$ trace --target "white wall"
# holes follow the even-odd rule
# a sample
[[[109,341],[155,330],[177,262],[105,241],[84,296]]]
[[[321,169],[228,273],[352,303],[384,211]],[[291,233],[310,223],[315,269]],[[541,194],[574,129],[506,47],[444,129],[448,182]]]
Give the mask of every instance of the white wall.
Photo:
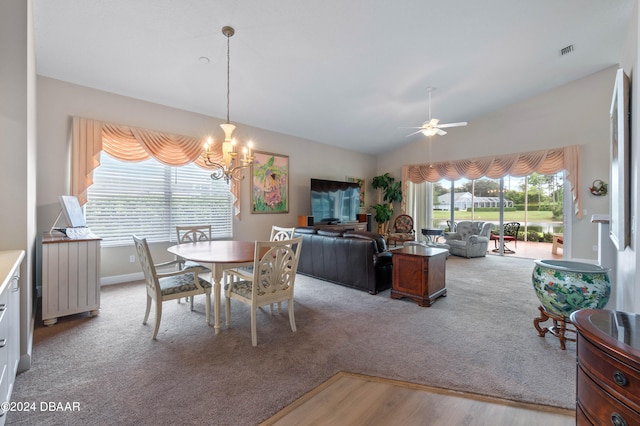
[[[628,32],[627,41],[621,63],[626,74],[630,77],[631,97],[631,167],[630,171],[631,189],[631,246],[618,253],[617,262],[618,293],[616,309],[624,311],[640,313],[640,292],[637,288],[638,282],[638,263],[640,259],[640,237],[638,233],[638,223],[640,219],[640,139],[638,132],[640,118],[639,99],[639,86],[635,70],[640,68],[638,53],[639,36],[638,27],[640,20],[640,11],[636,2]]]
[[[583,207],[586,213],[581,221],[572,216],[572,233],[570,237],[572,258],[597,260],[597,252],[593,252],[593,246],[598,244],[598,226],[590,222],[591,214],[608,214],[608,197],[593,197],[588,190],[595,178],[609,182],[609,112],[616,67],[611,67],[594,74],[471,121],[468,126],[451,129],[446,136],[431,138],[431,158],[429,158],[429,139],[416,135],[416,142],[379,157],[377,173],[389,172],[396,177],[401,177],[401,167],[405,164],[419,164],[449,160],[468,159],[493,155],[524,152],[580,144],[582,157],[582,187]]]
[[[59,212],[58,195],[69,193],[70,141],[71,116],[78,116],[127,125],[198,137],[213,133],[222,138],[223,134],[219,126],[222,120],[96,90],[44,77],[38,77],[38,179],[37,184],[38,232],[48,231]],[[338,180],[344,180],[346,176],[362,177],[368,179],[374,175],[376,164],[375,157],[235,123],[239,126],[234,133],[234,137],[254,140],[257,150],[288,155],[290,163],[290,208],[288,214],[250,214],[249,177],[242,182],[241,205],[241,217],[234,220],[234,239],[253,240],[257,238],[268,238],[272,224],[283,226],[297,226],[298,215],[310,215],[309,182],[310,177]],[[129,256],[135,252],[132,243],[131,247],[102,249],[102,278],[141,272],[138,265],[129,263]],[[165,249],[167,245],[153,245],[154,261],[171,259]],[[372,191],[366,191],[367,200],[372,195]]]
[[[0,222],[3,226],[0,250],[16,249],[25,250],[26,255],[20,270],[21,278],[20,310],[21,324],[21,353],[19,370],[30,368],[32,345],[32,274],[35,251],[36,192],[35,175],[36,127],[34,46],[31,14],[32,1],[0,1],[0,85],[0,168],[2,175],[0,182],[0,198],[3,204],[0,210]]]

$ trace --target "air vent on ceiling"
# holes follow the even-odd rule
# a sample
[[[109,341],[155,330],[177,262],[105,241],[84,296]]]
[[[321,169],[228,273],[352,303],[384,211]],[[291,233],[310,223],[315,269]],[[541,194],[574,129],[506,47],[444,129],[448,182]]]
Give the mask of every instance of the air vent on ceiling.
[[[574,46],[572,45],[568,45],[560,50],[561,55],[565,55],[570,53],[574,50]]]

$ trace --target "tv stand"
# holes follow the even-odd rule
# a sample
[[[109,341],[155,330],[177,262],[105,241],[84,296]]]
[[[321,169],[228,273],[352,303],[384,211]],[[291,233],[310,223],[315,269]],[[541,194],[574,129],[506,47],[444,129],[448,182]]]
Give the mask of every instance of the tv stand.
[[[359,231],[371,231],[371,214],[358,214],[358,222],[334,224],[322,223],[313,223],[313,216],[298,216],[298,226],[302,227],[307,226],[314,226],[321,229],[340,231],[349,230],[353,229]]]
[[[331,224],[317,224],[316,227],[323,230],[332,231],[343,232],[349,230],[362,231],[366,231],[367,224],[362,222],[352,223],[346,223],[330,225]]]

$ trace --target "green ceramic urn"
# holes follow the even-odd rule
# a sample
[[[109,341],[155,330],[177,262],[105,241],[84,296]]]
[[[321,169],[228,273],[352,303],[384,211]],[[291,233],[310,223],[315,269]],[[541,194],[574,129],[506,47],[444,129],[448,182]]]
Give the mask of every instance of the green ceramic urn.
[[[536,260],[532,275],[533,286],[537,296],[545,310],[550,314],[567,317],[575,311],[582,309],[602,309],[608,301],[610,296],[611,286],[608,274],[610,269],[588,263],[560,260]]]

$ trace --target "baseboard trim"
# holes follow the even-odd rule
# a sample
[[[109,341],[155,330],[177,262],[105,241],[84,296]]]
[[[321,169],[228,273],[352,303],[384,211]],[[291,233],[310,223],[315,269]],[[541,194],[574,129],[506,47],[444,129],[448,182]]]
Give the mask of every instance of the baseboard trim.
[[[100,280],[100,285],[103,286],[117,284],[134,281],[138,281],[144,279],[144,276],[142,272],[133,273],[113,276],[103,277]]]

